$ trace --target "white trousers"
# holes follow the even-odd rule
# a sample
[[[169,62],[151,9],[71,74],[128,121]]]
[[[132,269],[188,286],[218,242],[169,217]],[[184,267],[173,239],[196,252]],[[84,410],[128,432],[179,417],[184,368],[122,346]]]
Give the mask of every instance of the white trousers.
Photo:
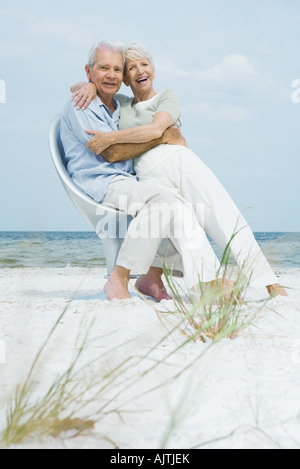
[[[219,266],[219,262],[209,242],[203,229],[198,222],[192,204],[188,203],[177,193],[172,194],[168,189],[149,181],[138,181],[132,178],[116,177],[109,185],[103,204],[125,212],[133,217],[122,245],[117,260],[117,265],[125,268],[135,274],[146,274],[151,266],[160,266],[164,263],[169,270],[178,269],[178,256],[181,258],[186,286],[190,289],[197,285],[199,278],[204,282],[214,281]],[[172,242],[165,243],[166,237]]]
[[[211,170],[189,149],[184,147],[144,175],[138,175],[141,181],[153,180],[160,183],[172,193],[177,192],[193,205],[199,224],[223,251],[230,242],[231,252],[239,267],[248,272],[251,277],[250,285],[255,287],[266,286],[277,283],[277,279],[256,241],[251,229],[246,221],[222,185]]]

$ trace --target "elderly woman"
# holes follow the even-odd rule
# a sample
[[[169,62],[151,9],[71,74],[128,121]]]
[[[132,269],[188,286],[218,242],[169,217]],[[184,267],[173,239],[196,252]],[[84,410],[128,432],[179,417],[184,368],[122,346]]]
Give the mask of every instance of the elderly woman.
[[[265,286],[270,294],[278,294],[286,296],[285,290],[277,283],[277,279],[258,245],[248,224],[224,188],[209,168],[189,149],[181,145],[173,145],[161,144],[134,159],[134,167],[138,177],[143,180],[155,180],[155,184],[162,184],[164,188],[177,192],[194,205],[199,223],[220,248],[224,250],[229,242],[232,254],[240,268],[247,269],[251,277],[250,285],[256,287]],[[89,149],[99,155],[108,148],[112,149],[113,160],[122,161],[122,152],[117,153],[114,149],[116,144],[148,142],[161,136],[167,128],[174,125],[180,127],[180,105],[177,93],[171,90],[157,93],[153,87],[155,71],[151,56],[144,48],[137,44],[133,44],[125,50],[126,62],[124,83],[131,88],[134,97],[130,98],[122,95],[117,95],[121,108],[119,131],[105,133],[86,130],[95,136],[88,144]],[[94,86],[90,84],[74,94],[75,103],[87,106],[95,95]]]

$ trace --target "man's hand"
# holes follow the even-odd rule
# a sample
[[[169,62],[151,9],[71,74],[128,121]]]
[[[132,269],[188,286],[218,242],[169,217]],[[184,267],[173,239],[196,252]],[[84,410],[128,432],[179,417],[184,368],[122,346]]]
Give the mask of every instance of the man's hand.
[[[93,137],[86,145],[89,150],[93,152],[97,155],[101,155],[108,147],[112,145],[111,134],[110,132],[105,132],[89,130],[86,130],[86,134],[87,133],[94,136]]]
[[[187,147],[187,144],[185,139],[182,135],[179,128],[175,126],[174,126],[167,128],[162,137],[162,143],[164,143],[172,145],[181,145]]]

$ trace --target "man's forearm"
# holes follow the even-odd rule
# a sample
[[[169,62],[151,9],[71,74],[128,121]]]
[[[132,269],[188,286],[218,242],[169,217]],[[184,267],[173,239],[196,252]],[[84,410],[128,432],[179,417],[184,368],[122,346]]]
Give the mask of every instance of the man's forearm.
[[[112,145],[102,152],[102,155],[108,162],[113,163],[120,161],[126,161],[140,156],[144,153],[158,145],[164,143],[163,137],[148,142],[136,144],[134,143],[130,143],[116,144]]]
[[[178,145],[186,146],[186,142],[184,138],[181,134],[179,130],[172,127],[165,131],[162,137],[143,143],[139,143],[135,144],[131,143],[116,144],[112,145],[102,152],[102,156],[109,162],[112,163],[120,161],[124,161],[132,159],[142,155],[142,154],[155,147],[161,144],[165,144]]]

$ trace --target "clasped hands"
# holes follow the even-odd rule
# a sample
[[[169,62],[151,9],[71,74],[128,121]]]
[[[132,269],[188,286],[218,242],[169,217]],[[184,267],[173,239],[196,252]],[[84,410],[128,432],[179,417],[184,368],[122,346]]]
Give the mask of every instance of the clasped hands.
[[[107,148],[114,144],[114,142],[112,139],[112,132],[105,132],[90,130],[85,130],[89,135],[93,135],[93,137],[86,145],[88,149],[97,155],[101,155]],[[186,141],[182,135],[179,128],[175,126],[171,126],[166,130],[161,138],[157,140],[157,145],[160,144],[178,145],[187,146]]]

